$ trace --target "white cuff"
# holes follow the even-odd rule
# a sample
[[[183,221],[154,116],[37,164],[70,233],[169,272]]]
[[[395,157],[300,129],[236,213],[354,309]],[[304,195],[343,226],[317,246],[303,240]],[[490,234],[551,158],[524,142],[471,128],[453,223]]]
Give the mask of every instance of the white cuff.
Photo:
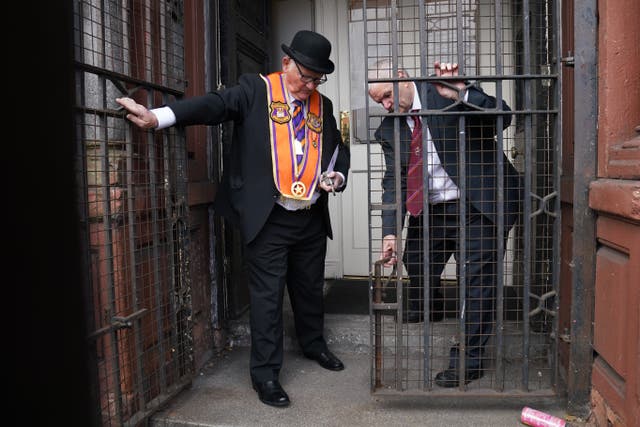
[[[156,117],[158,121],[158,125],[156,129],[158,130],[166,128],[172,126],[176,123],[176,118],[174,112],[170,108],[165,106],[150,110]]]

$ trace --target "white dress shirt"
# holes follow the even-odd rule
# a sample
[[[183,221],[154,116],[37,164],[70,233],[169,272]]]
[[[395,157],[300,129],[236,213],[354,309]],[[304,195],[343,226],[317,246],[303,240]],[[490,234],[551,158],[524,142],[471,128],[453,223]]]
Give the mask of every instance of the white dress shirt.
[[[441,202],[455,200],[459,199],[459,189],[447,173],[442,165],[441,161],[433,143],[431,135],[427,125],[424,122],[422,129],[427,131],[427,141],[426,145],[427,155],[427,162],[426,171],[428,175],[428,197],[429,203],[434,204]],[[411,83],[414,85],[414,99],[411,111],[419,111],[422,106],[415,83]],[[409,116],[406,121],[412,132],[415,126],[413,118]]]

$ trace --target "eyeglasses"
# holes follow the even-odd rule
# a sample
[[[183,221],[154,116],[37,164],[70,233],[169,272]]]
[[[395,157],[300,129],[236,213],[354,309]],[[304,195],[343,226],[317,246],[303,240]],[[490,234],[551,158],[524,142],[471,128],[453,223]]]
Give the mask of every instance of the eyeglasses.
[[[292,61],[294,62],[296,66],[300,76],[300,80],[305,84],[312,83],[316,85],[320,85],[326,82],[328,80],[327,79],[326,75],[321,76],[323,77],[318,78],[303,74],[299,66],[296,61]]]

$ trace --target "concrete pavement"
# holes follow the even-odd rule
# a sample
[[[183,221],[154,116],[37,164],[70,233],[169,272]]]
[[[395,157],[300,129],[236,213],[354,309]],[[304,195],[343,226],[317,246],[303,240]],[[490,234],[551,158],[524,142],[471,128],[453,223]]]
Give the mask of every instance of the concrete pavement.
[[[520,415],[523,406],[527,405],[560,417],[565,417],[564,402],[554,398],[525,398],[509,399],[466,396],[453,392],[450,397],[422,395],[383,396],[370,393],[370,369],[368,316],[348,315],[327,315],[326,321],[327,337],[331,350],[345,362],[345,370],[338,372],[325,370],[315,362],[304,358],[291,338],[285,341],[285,359],[280,379],[292,402],[288,408],[274,408],[261,403],[251,385],[248,370],[250,348],[240,332],[229,351],[211,361],[195,378],[190,388],[183,391],[165,408],[153,416],[150,423],[152,427],[275,426],[337,426],[475,426],[479,427],[522,426]]]

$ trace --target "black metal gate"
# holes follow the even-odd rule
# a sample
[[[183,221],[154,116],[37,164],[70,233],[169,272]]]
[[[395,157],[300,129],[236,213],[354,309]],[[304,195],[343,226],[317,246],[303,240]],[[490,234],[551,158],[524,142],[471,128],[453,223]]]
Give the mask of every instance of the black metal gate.
[[[183,23],[181,1],[148,1],[81,0],[74,2],[74,31],[76,100],[77,158],[76,168],[80,191],[80,216],[84,239],[85,304],[87,312],[92,373],[92,399],[95,403],[95,425],[139,425],[161,405],[189,382],[193,374],[191,337],[189,265],[186,187],[186,149],[183,136],[173,129],[158,133],[138,131],[129,124],[115,102],[116,97],[129,96],[146,105],[159,105],[173,97],[182,97],[184,86]]]
[[[560,392],[556,344],[561,337],[557,329],[559,262],[559,174],[561,138],[559,108],[559,3],[553,0],[364,0],[359,7],[351,7],[351,20],[363,20],[363,38],[367,69],[365,87],[367,135],[360,135],[368,144],[372,344],[371,386],[374,393],[475,394],[485,396],[553,396]],[[422,212],[414,218],[404,211],[411,158],[411,132],[417,122],[430,129],[420,136],[422,183],[425,193]],[[437,77],[433,63],[457,63],[465,84],[463,89],[452,86],[460,77]],[[432,94],[437,84],[457,90],[458,100],[445,103]],[[455,185],[448,193],[431,191],[442,169]],[[421,103],[419,111],[402,110],[405,94],[418,97]],[[376,98],[366,95],[375,84],[390,91]],[[385,95],[395,108],[382,109],[378,103]],[[489,100],[483,105],[474,104],[478,99]]]

